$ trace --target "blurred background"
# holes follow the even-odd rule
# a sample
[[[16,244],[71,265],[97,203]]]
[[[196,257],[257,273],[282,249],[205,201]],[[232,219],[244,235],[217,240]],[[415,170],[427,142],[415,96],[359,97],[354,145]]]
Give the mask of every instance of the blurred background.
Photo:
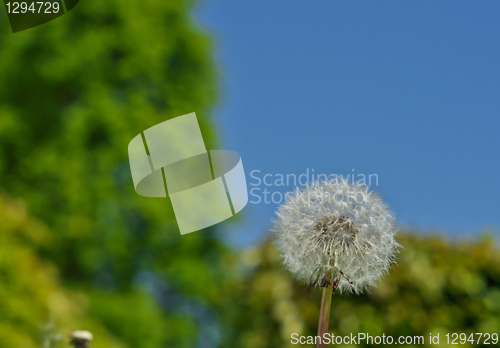
[[[293,190],[293,184],[276,185],[277,174],[299,176],[303,173],[378,176],[372,185],[394,209],[402,228],[399,238],[403,247],[397,264],[369,295],[333,297],[330,332],[345,335],[362,332],[372,335],[441,335],[441,347],[446,333],[500,333],[500,258],[498,239],[500,186],[496,184],[499,168],[499,23],[500,5],[494,1],[477,3],[464,1],[359,3],[326,1],[231,2],[226,0],[186,1],[82,0],[70,13],[43,25],[12,35],[4,8],[0,9],[0,347],[68,347],[68,334],[77,328],[93,331],[95,348],[220,347],[290,347],[291,334],[315,335],[321,292],[298,285],[281,267],[268,231],[277,203],[264,201],[263,190],[282,193]],[[249,186],[263,201],[251,203],[232,221],[181,237],[168,200],[142,197],[134,192],[127,155],[127,144],[139,132],[165,120],[195,111],[208,149],[230,149],[241,154]],[[270,173],[271,186],[256,182]]]

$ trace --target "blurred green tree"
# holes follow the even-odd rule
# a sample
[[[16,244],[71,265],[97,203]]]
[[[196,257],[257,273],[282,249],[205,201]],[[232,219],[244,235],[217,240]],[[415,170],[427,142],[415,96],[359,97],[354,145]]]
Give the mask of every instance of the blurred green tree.
[[[497,239],[487,236],[477,240],[453,241],[443,237],[431,236],[424,237],[406,233],[400,236],[400,243],[405,247],[401,250],[398,262],[388,276],[383,277],[371,293],[362,295],[335,295],[332,300],[332,310],[330,322],[330,333],[337,335],[347,335],[361,333],[377,336],[424,336],[426,345],[447,347],[445,333],[466,333],[468,338],[471,333],[500,333],[500,252]],[[243,252],[239,261],[242,280],[234,288],[234,302],[239,303],[239,311],[233,312],[232,327],[223,347],[259,348],[290,347],[298,346],[291,343],[291,333],[307,336],[316,336],[321,291],[297,284],[281,266],[276,249],[269,241],[262,246],[251,248]],[[440,334],[440,345],[429,345],[429,333]],[[358,342],[357,347],[374,346],[363,342]],[[467,341],[462,347],[478,346]]]
[[[34,216],[48,225],[52,236],[52,244],[32,244],[37,254],[47,259],[58,268],[65,286],[86,291],[91,297],[91,312],[127,343],[138,346],[139,337],[147,337],[140,347],[178,346],[189,347],[196,345],[198,334],[203,334],[208,342],[217,340],[217,333],[204,333],[201,329],[213,321],[215,308],[221,305],[226,274],[224,263],[227,247],[217,239],[213,228],[181,237],[168,200],[140,197],[133,189],[127,155],[127,143],[140,132],[162,121],[191,112],[196,112],[207,147],[215,148],[216,143],[210,113],[217,96],[215,65],[211,56],[211,43],[191,19],[192,1],[111,0],[104,2],[83,1],[71,12],[49,23],[15,34],[10,32],[3,8],[0,20],[0,86],[0,186],[10,195],[23,199]]]
[[[88,298],[84,293],[67,290],[61,283],[56,265],[37,254],[36,247],[51,247],[55,240],[46,225],[29,215],[24,204],[17,200],[9,199],[1,193],[0,198],[0,346],[8,348],[12,347],[33,348],[66,348],[69,340],[63,333],[68,333],[76,327],[84,326],[89,328],[98,335],[102,346],[113,348],[125,348],[102,324],[86,315],[88,304]]]

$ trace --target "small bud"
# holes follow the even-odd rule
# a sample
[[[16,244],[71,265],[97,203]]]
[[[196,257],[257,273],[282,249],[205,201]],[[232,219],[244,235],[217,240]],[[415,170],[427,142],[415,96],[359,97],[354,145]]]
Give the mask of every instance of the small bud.
[[[70,335],[70,343],[76,348],[86,348],[90,347],[90,343],[93,339],[93,336],[91,332],[82,330],[76,330],[78,331],[73,331]]]

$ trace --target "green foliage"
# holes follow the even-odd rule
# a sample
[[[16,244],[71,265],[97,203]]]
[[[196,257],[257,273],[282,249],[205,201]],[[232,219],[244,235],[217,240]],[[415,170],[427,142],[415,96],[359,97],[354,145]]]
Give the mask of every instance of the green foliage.
[[[107,331],[102,324],[86,316],[89,299],[85,294],[67,290],[61,283],[57,269],[55,265],[37,254],[35,250],[40,246],[49,247],[53,245],[54,241],[52,235],[46,226],[39,221],[30,217],[24,205],[18,201],[9,200],[4,195],[0,195],[0,347],[17,347],[30,348],[41,347],[41,342],[51,342],[49,348],[66,347],[66,337],[60,337],[61,333],[68,333],[76,327],[85,326],[99,334],[102,346],[117,348],[124,348]]]
[[[144,346],[193,346],[200,331],[200,323],[193,321],[193,315],[177,308],[154,305],[154,294],[140,290],[136,278],[144,271],[154,272],[158,281],[168,284],[171,296],[176,295],[180,304],[190,300],[213,310],[220,305],[226,276],[221,265],[228,250],[214,235],[214,228],[181,237],[168,200],[142,197],[135,193],[129,169],[127,147],[130,140],[142,131],[165,120],[196,111],[207,148],[215,148],[216,142],[209,115],[216,98],[216,74],[211,55],[211,43],[190,18],[191,1],[111,0],[103,2],[83,1],[69,13],[49,23],[14,34],[10,32],[3,8],[0,14],[0,124],[0,187],[11,196],[22,199],[34,217],[48,226],[50,243],[26,243],[26,251],[36,264],[46,262],[57,272],[64,287],[85,294],[95,322],[103,323],[125,346]],[[18,329],[10,332],[10,326],[0,327],[0,332],[27,335],[35,342],[35,323],[43,324],[50,317],[48,310],[30,313],[30,304],[40,305],[43,301],[34,294],[26,296],[26,301],[14,302],[17,282],[28,281],[15,278],[18,270],[14,267],[8,279],[1,282],[6,306],[31,323],[29,329],[6,320]],[[5,254],[4,259],[18,267],[21,254]],[[29,347],[7,343],[6,333],[0,340],[1,347]],[[22,283],[40,292],[34,283]],[[109,305],[104,304],[103,296],[108,296]],[[134,303],[135,309],[128,308],[128,303]]]
[[[498,333],[500,329],[500,252],[494,238],[486,238],[476,241],[452,241],[438,237],[417,237],[408,233],[399,238],[403,247],[398,262],[389,275],[383,278],[370,294],[345,296],[335,295],[332,300],[332,310],[330,322],[330,332],[339,335],[367,333],[373,336],[384,334],[388,336],[423,335],[429,346],[429,333],[440,334],[442,346],[446,346],[444,337],[445,333]],[[245,286],[240,285],[234,293],[234,300],[241,304],[242,317],[239,312],[233,313],[231,346],[246,348],[283,347],[296,346],[290,343],[292,333],[307,336],[316,336],[321,291],[298,285],[280,265],[276,249],[268,242],[261,247],[249,249],[242,254],[240,265],[249,276]],[[358,344],[362,347],[370,345]],[[462,346],[472,346],[468,343]]]
[[[180,347],[192,347],[196,345],[197,339],[197,333],[196,324],[193,319],[189,318],[175,317],[168,317],[164,315],[159,304],[149,296],[149,294],[143,291],[136,291],[126,294],[121,294],[109,293],[107,294],[99,293],[94,296],[89,314],[92,317],[96,317],[100,318],[112,332],[117,334],[132,347],[153,348],[171,346]],[[134,312],[134,316],[123,316],[123,305]]]
[[[10,194],[26,199],[33,214],[47,222],[60,237],[60,242],[51,251],[53,257],[64,269],[65,276],[75,278],[94,276],[100,272],[110,272],[120,286],[127,284],[138,267],[154,267],[156,255],[175,252],[162,235],[177,232],[172,210],[155,199],[139,197],[133,189],[128,166],[127,143],[141,131],[167,119],[193,111],[197,112],[207,145],[213,147],[214,139],[207,116],[215,98],[215,75],[210,55],[210,42],[194,28],[189,18],[185,1],[114,1],[102,2],[84,2],[70,13],[47,24],[12,35],[3,35],[0,39],[0,170],[3,186]]]

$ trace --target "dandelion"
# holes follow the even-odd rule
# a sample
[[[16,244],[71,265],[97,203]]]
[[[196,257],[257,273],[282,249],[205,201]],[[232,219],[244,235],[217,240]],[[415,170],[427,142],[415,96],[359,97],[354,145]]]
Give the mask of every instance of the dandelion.
[[[306,284],[323,289],[318,336],[322,336],[328,329],[331,298],[332,293],[360,293],[373,286],[378,279],[387,272],[395,260],[395,255],[399,246],[394,237],[397,231],[394,216],[379,196],[362,183],[351,183],[345,179],[337,177],[330,180],[308,184],[302,189],[297,188],[293,194],[287,194],[285,203],[279,207],[273,229],[275,244],[279,251],[284,267],[289,270],[296,279]]]
[[[90,347],[90,343],[93,339],[93,336],[91,332],[83,330],[76,330],[78,331],[73,331],[70,335],[70,343],[76,348],[88,348]]]

